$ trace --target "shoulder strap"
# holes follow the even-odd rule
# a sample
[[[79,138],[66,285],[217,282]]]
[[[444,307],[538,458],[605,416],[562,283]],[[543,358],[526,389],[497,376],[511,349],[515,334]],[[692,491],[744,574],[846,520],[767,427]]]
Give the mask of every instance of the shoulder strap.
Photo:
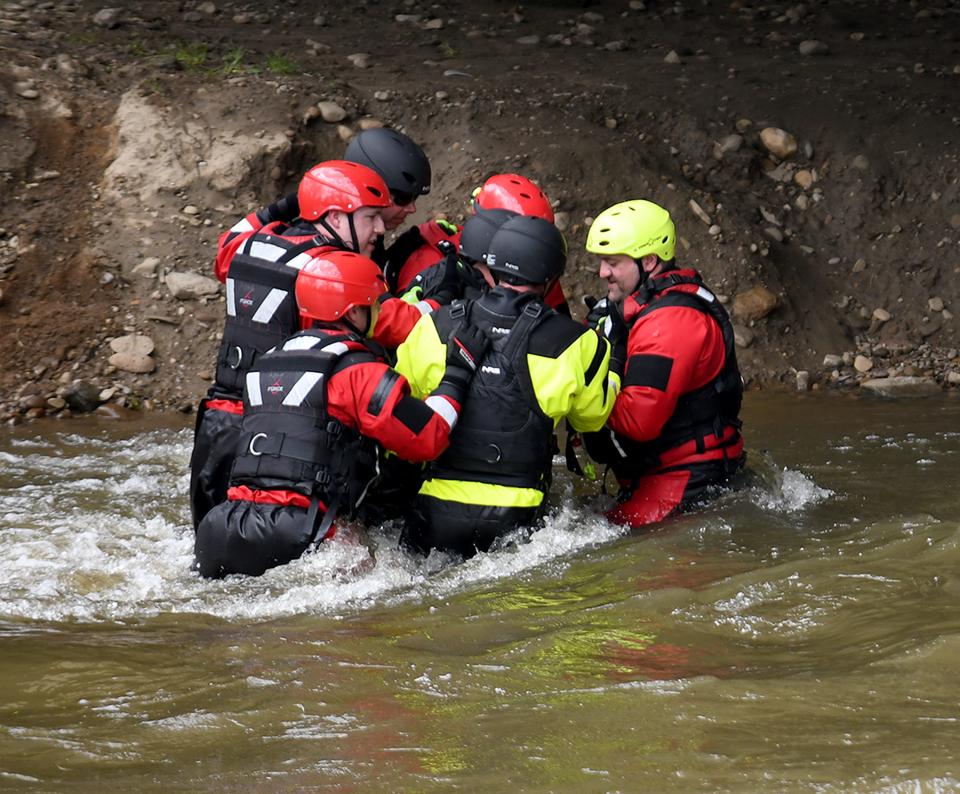
[[[508,338],[501,352],[509,361],[514,362],[518,356],[522,356],[526,351],[529,345],[529,338],[532,331],[546,320],[553,313],[540,300],[528,302],[512,327]]]
[[[468,320],[470,308],[467,301],[463,299],[457,299],[450,305],[449,312],[450,317],[455,320]]]
[[[321,246],[326,242],[322,237],[318,235],[290,246],[281,257],[274,261],[278,264],[286,264],[300,254],[308,250]],[[249,236],[242,247],[242,254],[249,256],[251,249],[254,242],[263,242],[256,239],[262,233],[258,232]],[[282,246],[290,242],[279,235],[271,235]]]
[[[466,299],[458,299],[430,315],[433,319],[439,336],[442,342],[446,343],[450,337],[463,325],[469,323],[472,312],[473,301]]]
[[[675,272],[668,272],[654,278],[645,278],[638,289],[634,294],[634,298],[637,304],[641,306],[648,304],[655,298],[671,287],[690,284],[703,287],[703,282],[698,273],[694,276],[688,276]],[[635,322],[638,317],[634,317],[631,322]]]
[[[280,264],[286,264],[304,252],[322,245],[324,241],[321,237],[317,236],[294,245],[283,255],[276,261]]]
[[[678,291],[659,296],[650,302],[635,316],[634,321],[659,309],[677,306],[692,308],[706,314],[712,314],[707,305],[707,300],[694,293],[682,292]]]

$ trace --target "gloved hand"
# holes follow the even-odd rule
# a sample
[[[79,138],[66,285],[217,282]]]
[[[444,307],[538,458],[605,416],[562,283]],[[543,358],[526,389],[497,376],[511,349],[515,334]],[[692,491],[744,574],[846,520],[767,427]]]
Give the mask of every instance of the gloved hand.
[[[604,320],[602,333],[608,340],[611,346],[611,352],[609,366],[609,370],[616,373],[619,377],[623,377],[627,355],[627,342],[629,334],[629,329],[625,322],[620,310],[616,304],[609,303],[609,312]]]
[[[470,383],[490,345],[490,341],[482,331],[474,326],[464,324],[451,335],[447,344],[446,369],[440,384],[434,393],[446,394],[462,404]]]
[[[280,221],[290,222],[297,218],[300,212],[298,194],[293,192],[270,205],[259,212],[258,215],[265,224]]]
[[[609,313],[609,302],[607,298],[598,299],[591,296],[585,296],[583,299],[588,311],[585,323],[588,327],[595,329],[602,333],[601,324]]]
[[[455,246],[450,241],[441,241],[436,245],[443,254],[443,259],[435,266],[436,272],[431,273],[431,279],[424,280],[423,299],[432,299],[443,305],[463,296],[463,280]]]
[[[386,261],[392,266],[396,267],[397,272],[413,252],[423,245],[425,241],[417,226],[413,226],[398,236],[385,252]]]
[[[595,461],[602,464],[610,464],[620,462],[624,457],[624,451],[614,441],[614,431],[608,427],[604,427],[599,431],[582,434],[583,445],[591,458]]]
[[[490,340],[482,330],[473,325],[462,324],[450,337],[447,346],[447,369],[454,367],[467,371],[470,377],[476,372],[483,358],[489,349],[490,345]]]
[[[439,228],[449,236],[452,237],[459,231],[457,225],[445,219],[439,218],[435,222]]]

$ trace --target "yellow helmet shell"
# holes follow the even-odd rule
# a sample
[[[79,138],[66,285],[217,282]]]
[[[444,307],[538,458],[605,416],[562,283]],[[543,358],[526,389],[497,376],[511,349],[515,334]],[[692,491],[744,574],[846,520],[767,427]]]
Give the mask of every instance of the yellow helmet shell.
[[[615,204],[598,215],[589,230],[586,245],[587,252],[602,255],[613,255],[624,254],[637,259],[649,254],[656,254],[663,261],[674,259],[676,238],[675,228],[668,211],[651,201],[636,199]]]

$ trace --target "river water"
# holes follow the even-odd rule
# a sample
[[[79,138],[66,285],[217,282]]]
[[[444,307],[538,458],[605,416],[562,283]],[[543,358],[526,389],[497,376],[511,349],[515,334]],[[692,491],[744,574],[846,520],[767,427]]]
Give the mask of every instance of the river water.
[[[562,508],[532,540],[460,563],[444,558],[417,559],[398,550],[394,528],[345,535],[311,556],[259,577],[203,582],[189,571],[193,541],[185,495],[192,430],[182,425],[76,421],[6,429],[0,443],[0,789],[17,791],[182,790],[453,791],[960,791],[960,400],[949,397],[902,403],[832,395],[798,397],[750,394],[745,409],[752,474],[748,485],[705,510],[667,522],[654,532],[628,533],[597,518],[596,507],[561,477]]]

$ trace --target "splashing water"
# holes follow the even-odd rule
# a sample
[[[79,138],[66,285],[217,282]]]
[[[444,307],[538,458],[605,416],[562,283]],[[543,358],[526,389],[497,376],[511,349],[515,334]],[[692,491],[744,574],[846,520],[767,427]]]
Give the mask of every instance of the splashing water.
[[[484,582],[513,578],[525,571],[548,564],[562,565],[583,549],[609,542],[625,534],[582,503],[567,498],[528,541],[508,543],[498,550],[462,562],[437,552],[426,558],[411,555],[398,547],[398,530],[387,525],[367,533],[345,532],[310,555],[257,577],[232,577],[210,583],[191,571],[193,538],[185,496],[188,485],[187,469],[192,440],[190,430],[155,430],[124,439],[100,439],[71,434],[12,440],[9,452],[1,452],[6,471],[0,498],[0,614],[38,620],[117,621],[166,613],[199,613],[226,619],[267,619],[302,613],[338,614],[380,603],[393,604],[445,596]],[[763,486],[752,497],[768,511],[794,511],[831,495],[798,472],[785,470],[774,480],[772,491]]]

